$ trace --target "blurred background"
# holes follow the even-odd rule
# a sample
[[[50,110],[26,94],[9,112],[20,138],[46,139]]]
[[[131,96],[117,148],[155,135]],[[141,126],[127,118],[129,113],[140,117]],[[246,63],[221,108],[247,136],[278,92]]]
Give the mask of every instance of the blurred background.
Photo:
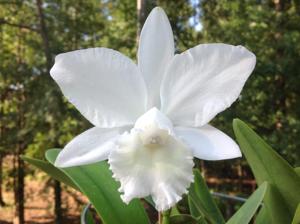
[[[236,45],[244,45],[257,55],[257,65],[254,72],[248,81],[238,101],[229,109],[217,116],[211,123],[233,137],[232,120],[237,117],[248,123],[287,160],[294,166],[300,165],[300,1],[294,0],[136,0],[0,0],[0,189],[0,223],[79,223],[80,212],[87,199],[50,178],[42,172],[23,162],[18,155],[23,154],[42,159],[46,149],[53,148],[61,148],[75,136],[91,126],[77,110],[64,99],[56,84],[49,76],[49,71],[54,62],[54,56],[60,53],[83,48],[102,46],[115,49],[136,60],[137,42],[138,35],[147,15],[154,6],[162,6],[168,15],[173,29],[178,53],[201,43],[221,42]],[[256,187],[252,174],[244,159],[214,162],[196,161],[212,190],[217,192],[247,197]],[[227,218],[239,206],[240,202],[216,198]]]

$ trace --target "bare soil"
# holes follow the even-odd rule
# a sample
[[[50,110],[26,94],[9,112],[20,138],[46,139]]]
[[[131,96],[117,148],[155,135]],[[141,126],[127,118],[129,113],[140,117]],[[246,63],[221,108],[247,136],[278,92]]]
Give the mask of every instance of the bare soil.
[[[25,218],[26,224],[41,224],[39,223],[47,224],[54,223],[55,218],[54,207],[54,193],[53,182],[47,178],[46,174],[42,173],[38,173],[38,176],[33,177],[31,176],[26,177],[25,182]],[[71,224],[75,224],[80,223],[80,213],[84,204],[87,203],[86,198],[78,192],[69,188],[63,186],[62,195],[63,223]],[[15,208],[12,187],[7,186],[4,190],[4,198],[6,205],[5,207],[0,207],[0,224],[18,224],[17,219],[15,216]]]

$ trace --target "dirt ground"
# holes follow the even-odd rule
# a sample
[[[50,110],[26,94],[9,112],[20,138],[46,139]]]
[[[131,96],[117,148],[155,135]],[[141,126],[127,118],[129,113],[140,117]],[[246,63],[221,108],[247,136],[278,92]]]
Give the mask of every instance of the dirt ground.
[[[47,224],[54,223],[54,191],[52,186],[52,182],[46,177],[44,173],[39,173],[38,176],[33,177],[31,176],[26,177],[25,182],[25,218],[26,224],[41,224],[39,223]],[[79,193],[69,188],[63,186],[62,197],[63,219],[63,223],[74,224],[80,223],[80,213],[82,209],[83,204],[87,203],[86,198]],[[5,207],[0,207],[0,224],[6,224],[17,223],[14,217],[14,209],[15,209],[12,190],[9,192],[4,189],[4,198],[6,205]]]

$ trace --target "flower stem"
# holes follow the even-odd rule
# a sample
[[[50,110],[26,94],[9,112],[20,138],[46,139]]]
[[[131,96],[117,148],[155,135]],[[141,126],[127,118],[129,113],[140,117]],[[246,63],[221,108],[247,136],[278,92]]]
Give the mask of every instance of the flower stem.
[[[161,212],[158,212],[158,224],[162,224],[162,216]]]
[[[162,212],[162,222],[160,223],[165,224],[170,224],[170,216],[171,210],[167,210],[167,211]]]

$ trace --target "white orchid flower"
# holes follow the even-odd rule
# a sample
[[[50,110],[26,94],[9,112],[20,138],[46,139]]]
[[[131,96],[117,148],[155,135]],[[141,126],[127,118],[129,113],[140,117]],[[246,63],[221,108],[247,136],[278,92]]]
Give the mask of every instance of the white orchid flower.
[[[127,203],[134,198],[139,198],[151,195],[158,211],[163,211],[168,209],[180,200],[193,180],[193,157],[206,160],[220,160],[240,157],[241,153],[236,143],[224,133],[208,124],[217,114],[230,106],[238,97],[247,79],[255,67],[256,59],[255,55],[242,46],[235,46],[223,44],[201,44],[180,54],[175,55],[173,35],[169,21],[163,10],[157,6],[149,15],[142,30],[139,43],[138,56],[138,65],[119,52],[105,48],[95,48],[75,51],[58,55],[50,74],[58,84],[66,98],[95,126],[76,137],[64,147],[56,160],[55,165],[59,167],[77,166],[107,160],[113,173],[113,177],[121,183],[120,191],[122,200]]]

